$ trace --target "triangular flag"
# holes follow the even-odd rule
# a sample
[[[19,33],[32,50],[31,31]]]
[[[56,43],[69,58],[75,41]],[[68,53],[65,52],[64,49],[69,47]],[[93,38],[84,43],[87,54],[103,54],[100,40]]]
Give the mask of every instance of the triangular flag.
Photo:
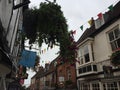
[[[88,21],[88,22],[91,27],[92,24],[92,19]]]
[[[38,52],[41,54],[41,51]]]
[[[42,49],[42,55],[44,51]]]
[[[103,15],[104,14],[100,13],[97,15],[99,19],[102,19]]]
[[[80,26],[80,29],[83,30],[83,26],[84,25]]]
[[[49,49],[49,47],[47,47],[47,52]]]
[[[76,30],[73,31],[72,29],[70,32],[72,35],[75,34],[76,34]]]
[[[111,5],[107,8],[111,11],[113,10],[113,5]]]
[[[76,30],[75,30],[71,33],[76,34]]]
[[[44,49],[44,54],[46,51],[46,49]]]

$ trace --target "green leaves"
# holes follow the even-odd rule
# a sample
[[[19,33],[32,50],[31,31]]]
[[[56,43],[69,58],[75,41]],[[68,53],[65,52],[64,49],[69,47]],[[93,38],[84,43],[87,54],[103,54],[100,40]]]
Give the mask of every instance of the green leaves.
[[[45,2],[40,4],[40,8],[36,9],[37,8],[27,10],[26,12],[25,10],[24,16],[24,20],[23,24],[26,35],[26,37],[30,40],[30,44],[35,42],[35,40],[37,40],[39,44],[40,48],[43,42],[44,42],[49,45],[47,46],[53,48],[53,45],[55,45],[59,43],[60,47],[60,53],[61,57],[65,58],[69,57],[67,58],[71,59],[71,55],[73,60],[73,55],[75,55],[73,49],[71,50],[72,49],[68,49],[73,45],[73,41],[71,41],[71,37],[69,32],[68,31],[67,21],[66,20],[64,16],[60,6],[57,4],[53,2]]]
[[[35,9],[29,9],[25,11],[23,15],[23,23],[24,31],[26,35],[26,37],[31,41],[28,43],[32,44],[30,43],[34,43],[37,37],[37,15],[38,17],[37,10]]]
[[[36,39],[40,39],[41,40],[37,40],[39,41],[39,45],[40,47],[42,42],[43,43],[41,39],[45,40],[49,42],[44,42],[49,45],[49,46],[55,44],[56,42],[60,42],[61,35],[66,34],[67,34],[68,30],[67,32],[68,27],[67,26],[65,17],[63,16],[63,12],[61,11],[61,7],[57,4],[51,2],[47,3],[45,2],[40,4],[40,8],[36,9],[37,8],[26,10],[24,14],[24,19],[22,20],[24,20],[23,24],[26,35],[29,40],[30,38],[30,44],[35,42]],[[45,35],[44,36],[44,37],[41,36]]]
[[[120,50],[115,51],[113,54],[112,52],[111,59],[111,63],[115,66],[116,66],[120,65]]]

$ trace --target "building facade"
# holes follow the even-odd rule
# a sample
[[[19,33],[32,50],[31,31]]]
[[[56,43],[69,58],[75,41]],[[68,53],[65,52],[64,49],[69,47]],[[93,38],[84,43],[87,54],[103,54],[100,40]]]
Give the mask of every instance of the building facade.
[[[104,14],[103,15],[103,19],[99,20],[98,19],[93,21],[93,23],[91,27],[85,31],[78,41],[77,44],[79,49],[78,50],[78,59],[80,63],[81,64],[76,63],[77,77],[77,82],[78,90],[120,90],[120,68],[116,66],[113,66],[111,62],[110,57],[114,51],[120,48],[120,10],[119,12],[120,6],[120,2],[119,2],[114,6],[113,11],[109,11]],[[100,21],[103,20],[105,21]],[[97,20],[97,24],[96,22]]]
[[[22,25],[23,19],[22,21],[23,15],[23,11],[22,4],[27,0],[0,0],[0,80],[2,83],[0,85],[0,89],[5,90],[8,88],[9,84],[9,83],[13,81],[13,78],[16,78],[16,75],[18,71],[18,62],[20,53],[22,48],[21,45],[21,37]]]
[[[56,76],[54,64],[52,61],[49,65],[48,62],[45,66],[45,68],[41,67],[40,67],[38,72],[31,78],[31,82],[30,89],[33,90],[54,90],[55,89],[56,81]]]
[[[56,69],[58,70],[56,70],[57,72],[56,76],[57,74],[57,88],[66,88],[69,89],[67,88],[72,89],[76,89],[76,70],[75,66],[72,66],[70,62],[61,62],[63,61],[58,58],[57,63]]]

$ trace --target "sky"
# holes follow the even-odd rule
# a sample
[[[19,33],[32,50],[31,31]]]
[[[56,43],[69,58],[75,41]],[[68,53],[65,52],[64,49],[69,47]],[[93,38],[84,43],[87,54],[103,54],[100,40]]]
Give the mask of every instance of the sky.
[[[62,10],[64,15],[67,20],[68,27],[69,31],[72,30],[76,30],[76,34],[74,35],[75,41],[77,41],[85,30],[87,28],[89,28],[88,22],[91,18],[92,16],[95,20],[96,19],[98,14],[101,13],[106,13],[104,12],[108,11],[108,7],[113,4],[114,5],[119,1],[120,1],[120,0],[57,0],[55,1],[61,6],[61,10]],[[50,49],[44,53],[40,55],[41,59],[40,58],[40,62],[44,67],[44,64],[55,59],[57,57],[56,53],[60,50],[59,49],[56,45],[53,49]],[[30,5],[31,9],[33,7],[39,7],[39,5],[40,3],[46,1],[44,0],[29,0],[31,1]],[[30,83],[30,78],[36,73],[29,71],[29,76],[27,80],[25,80],[25,85],[27,85],[27,87]],[[44,43],[41,49],[43,50],[47,48],[47,47]],[[83,25],[83,32],[80,28],[81,25]],[[48,1],[52,1],[54,0],[50,0]]]

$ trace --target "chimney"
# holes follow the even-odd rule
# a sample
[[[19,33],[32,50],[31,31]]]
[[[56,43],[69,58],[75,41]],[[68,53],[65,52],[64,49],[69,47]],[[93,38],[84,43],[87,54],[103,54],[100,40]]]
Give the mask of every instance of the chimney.
[[[40,66],[39,69],[40,72],[43,72],[44,70],[43,66]]]
[[[45,67],[46,71],[49,70],[49,65],[51,64],[47,63],[46,62]]]

